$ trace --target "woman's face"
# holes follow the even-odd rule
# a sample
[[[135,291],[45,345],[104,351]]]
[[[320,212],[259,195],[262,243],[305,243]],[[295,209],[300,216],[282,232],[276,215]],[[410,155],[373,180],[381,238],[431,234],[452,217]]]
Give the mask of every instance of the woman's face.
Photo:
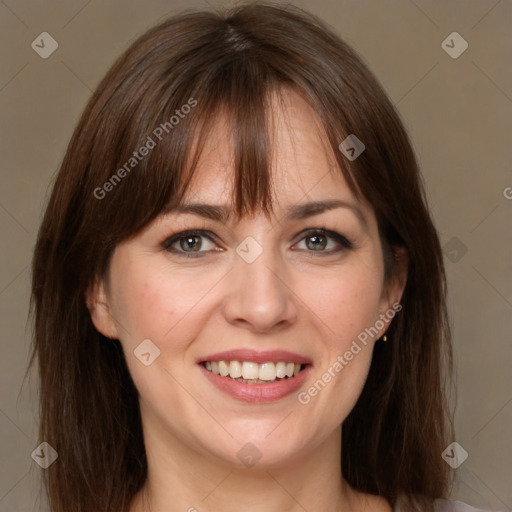
[[[375,341],[384,334],[403,289],[396,282],[384,290],[383,256],[375,217],[370,205],[356,200],[330,155],[315,112],[297,94],[286,92],[284,108],[275,103],[274,211],[268,219],[262,212],[237,222],[219,214],[231,212],[233,167],[229,131],[221,118],[204,152],[185,203],[204,206],[162,215],[136,236],[118,245],[113,253],[108,280],[91,291],[89,305],[95,326],[104,334],[120,340],[139,395],[146,445],[174,454],[194,452],[206,459],[238,464],[284,464],[339,439],[340,426],[357,401],[366,379]]]

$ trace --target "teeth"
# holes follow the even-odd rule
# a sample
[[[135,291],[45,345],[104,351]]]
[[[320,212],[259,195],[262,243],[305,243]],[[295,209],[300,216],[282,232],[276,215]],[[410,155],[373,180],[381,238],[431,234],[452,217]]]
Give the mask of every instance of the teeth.
[[[286,363],[284,362],[278,362],[276,365],[276,376],[279,378],[284,378],[286,375]]]
[[[273,382],[277,378],[281,379],[295,377],[302,369],[304,365],[281,361],[276,363],[272,362],[267,362],[260,364],[254,362],[226,361],[205,361],[205,368],[215,374],[239,380],[240,382],[257,383]]]
[[[243,362],[242,365],[242,375],[243,379],[258,379],[259,373],[259,367],[258,363],[250,362]]]
[[[225,377],[226,376],[230,373],[230,370],[228,364],[227,365],[225,361],[219,361],[219,371],[220,375]]]
[[[240,378],[242,375],[242,364],[238,361],[231,361],[230,364],[230,370],[229,374],[231,378]]]
[[[272,362],[267,362],[269,363],[264,363],[260,365],[259,366],[259,379],[261,380],[268,381],[272,381],[276,379],[276,371],[275,364]]]

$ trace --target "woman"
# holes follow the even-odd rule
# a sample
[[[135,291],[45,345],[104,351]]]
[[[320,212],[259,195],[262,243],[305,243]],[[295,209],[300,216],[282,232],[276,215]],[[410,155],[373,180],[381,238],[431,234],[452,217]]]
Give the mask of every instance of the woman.
[[[445,278],[439,241],[429,213],[415,157],[399,117],[377,81],[353,51],[317,19],[297,8],[255,3],[225,13],[197,12],[171,18],[140,37],[110,70],[90,100],[73,135],[55,183],[38,238],[33,265],[34,349],[31,362],[38,359],[41,383],[41,438],[55,449],[59,458],[43,473],[52,512],[330,510],[370,511],[455,509],[463,504],[447,501],[452,471],[440,455],[454,438],[444,385],[452,364],[445,298]]]

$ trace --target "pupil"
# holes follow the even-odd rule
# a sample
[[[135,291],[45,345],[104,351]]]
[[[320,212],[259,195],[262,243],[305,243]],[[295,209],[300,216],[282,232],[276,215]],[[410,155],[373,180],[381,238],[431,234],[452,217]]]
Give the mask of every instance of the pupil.
[[[316,235],[308,237],[307,241],[309,242],[313,241],[313,245],[311,246],[308,245],[308,248],[312,248],[313,250],[324,249],[326,246],[327,241],[325,236],[321,235]]]
[[[195,251],[199,250],[201,246],[201,241],[199,237],[197,236],[190,236],[182,239],[180,244],[182,249],[186,250],[191,248],[194,252]]]

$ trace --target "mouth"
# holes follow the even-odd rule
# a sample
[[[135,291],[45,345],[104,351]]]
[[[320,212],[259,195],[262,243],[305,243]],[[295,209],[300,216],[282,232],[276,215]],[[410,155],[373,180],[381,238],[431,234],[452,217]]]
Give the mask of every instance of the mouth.
[[[296,377],[307,365],[291,362],[283,361],[258,363],[250,361],[223,360],[217,361],[205,361],[201,363],[206,370],[216,375],[229,378],[241,383],[252,384],[266,384]]]
[[[224,352],[208,356],[198,361],[198,365],[207,380],[222,392],[240,401],[261,403],[275,401],[283,398],[298,390],[304,383],[312,367],[312,361],[308,358],[285,351],[271,351],[261,352],[243,349]]]

